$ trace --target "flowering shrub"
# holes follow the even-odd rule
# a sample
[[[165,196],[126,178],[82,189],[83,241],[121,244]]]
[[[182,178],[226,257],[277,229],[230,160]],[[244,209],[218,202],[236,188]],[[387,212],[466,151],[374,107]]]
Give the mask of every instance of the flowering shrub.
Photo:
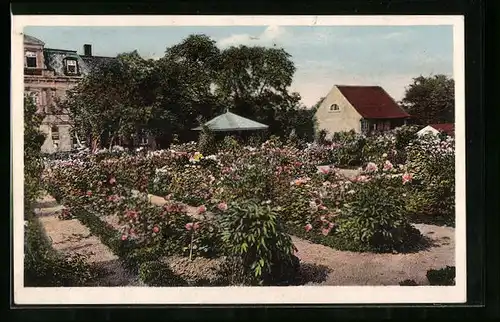
[[[446,222],[453,224],[455,215],[455,163],[454,142],[453,138],[449,137],[442,139],[430,136],[426,136],[408,146],[407,150],[408,158],[407,167],[414,175],[414,181],[413,188],[409,196],[407,205],[408,211],[412,214],[423,217],[444,217]]]
[[[351,187],[352,191],[348,196],[340,215],[337,219],[337,235],[363,245],[370,249],[378,251],[405,251],[418,246],[421,237],[420,232],[410,225],[405,207],[405,190],[403,186],[411,181],[409,175],[398,175],[390,171],[379,173],[375,164],[368,164],[367,171],[372,174],[365,182],[359,182],[359,178]]]
[[[250,202],[233,202],[227,205],[227,209],[218,205],[212,208],[217,217],[221,226],[222,240],[227,248],[228,255],[241,263],[243,267],[243,272],[232,272],[236,274],[243,274],[242,280],[246,276],[250,276],[253,284],[275,284],[294,277],[297,273],[298,263],[294,255],[295,248],[290,237],[284,230],[276,214],[269,205],[261,205]]]

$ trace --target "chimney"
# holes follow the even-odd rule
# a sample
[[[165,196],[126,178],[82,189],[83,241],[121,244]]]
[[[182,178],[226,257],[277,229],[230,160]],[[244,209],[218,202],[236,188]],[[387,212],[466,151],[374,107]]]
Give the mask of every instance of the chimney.
[[[89,44],[84,44],[84,55],[87,56],[92,56],[92,46]]]

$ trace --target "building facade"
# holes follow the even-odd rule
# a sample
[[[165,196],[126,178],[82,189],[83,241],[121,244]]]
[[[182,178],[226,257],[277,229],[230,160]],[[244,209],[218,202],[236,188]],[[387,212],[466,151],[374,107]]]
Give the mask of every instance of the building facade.
[[[40,129],[47,135],[41,151],[47,153],[70,151],[78,140],[71,134],[71,121],[67,112],[57,106],[57,102],[64,100],[67,91],[77,84],[82,78],[101,63],[114,58],[93,56],[91,45],[84,45],[84,55],[79,55],[76,50],[54,49],[46,48],[44,42],[32,36],[24,35],[24,80],[25,94],[32,95],[39,111],[43,111],[46,115]]]
[[[405,124],[410,119],[410,115],[403,110],[390,96],[384,89],[379,86],[351,86],[335,85],[325,97],[316,112],[319,130],[326,130],[331,134],[338,132],[348,131],[353,130],[358,133],[362,133],[368,135],[375,132],[383,132]]]

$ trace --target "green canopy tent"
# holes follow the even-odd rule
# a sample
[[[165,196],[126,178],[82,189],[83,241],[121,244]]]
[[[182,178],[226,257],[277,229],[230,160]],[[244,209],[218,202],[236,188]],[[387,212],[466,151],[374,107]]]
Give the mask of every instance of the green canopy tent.
[[[253,133],[253,131],[260,131],[268,129],[268,125],[263,124],[235,114],[228,111],[227,112],[216,117],[212,119],[204,124],[208,129],[214,132],[220,133],[225,132],[235,132],[241,138],[243,138],[242,132],[244,131],[247,133]],[[203,125],[198,127],[191,129],[197,131],[202,131]]]

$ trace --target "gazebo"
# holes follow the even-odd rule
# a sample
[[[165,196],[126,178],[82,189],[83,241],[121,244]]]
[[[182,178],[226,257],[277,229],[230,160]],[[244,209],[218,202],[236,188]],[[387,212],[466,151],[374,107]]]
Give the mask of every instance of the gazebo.
[[[263,124],[249,119],[235,114],[228,111],[225,113],[220,115],[212,119],[204,124],[207,128],[213,132],[215,132],[216,136],[220,139],[222,138],[221,134],[231,132],[241,139],[246,140],[256,131],[268,130],[268,125]],[[203,125],[198,127],[191,129],[199,132],[203,129]]]
[[[268,129],[268,125],[262,124],[258,122],[248,119],[227,111],[227,112],[212,119],[204,124],[206,126],[212,131],[217,132],[236,132],[245,131],[264,130]],[[202,130],[202,125],[191,130]]]

